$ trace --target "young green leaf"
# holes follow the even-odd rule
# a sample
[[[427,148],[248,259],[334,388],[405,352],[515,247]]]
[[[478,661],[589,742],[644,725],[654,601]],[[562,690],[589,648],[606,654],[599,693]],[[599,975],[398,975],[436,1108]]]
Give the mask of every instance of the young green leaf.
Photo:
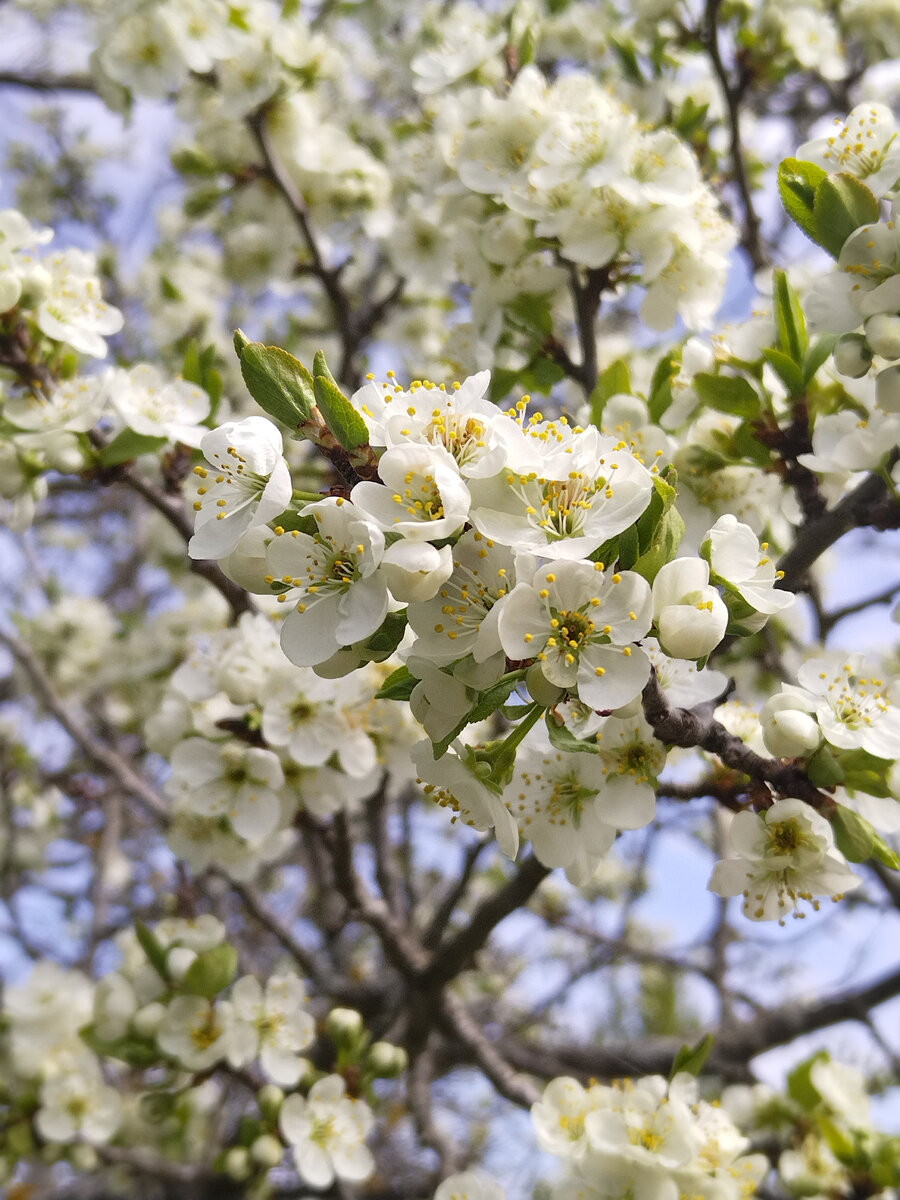
[[[838,258],[845,241],[859,227],[879,221],[880,212],[878,202],[872,192],[857,177],[844,173],[838,173],[823,180],[816,189],[814,211],[816,239],[834,258]]]
[[[818,165],[793,158],[786,158],[779,166],[777,184],[780,196],[785,209],[789,216],[810,239],[818,243],[819,239],[816,227],[814,212],[816,189],[827,173]]]
[[[294,430],[310,417],[315,403],[313,380],[306,368],[292,355],[280,348],[259,343],[243,341],[240,348],[240,364],[243,377],[249,391],[263,410]],[[237,334],[234,343],[239,344]]]
[[[364,420],[330,377],[316,374],[314,381],[315,400],[329,428],[344,449],[351,450],[368,443],[368,429]]]

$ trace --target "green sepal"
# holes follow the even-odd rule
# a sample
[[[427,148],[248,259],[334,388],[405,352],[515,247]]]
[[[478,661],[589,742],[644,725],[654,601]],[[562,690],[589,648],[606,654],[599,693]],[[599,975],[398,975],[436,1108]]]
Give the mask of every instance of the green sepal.
[[[214,997],[231,983],[236,973],[238,964],[237,953],[231,945],[224,943],[199,954],[190,966],[180,984],[180,991],[210,999]]]
[[[848,237],[860,227],[878,222],[880,215],[879,203],[869,188],[856,177],[846,173],[827,176],[816,188],[814,210],[816,240],[837,260]]]
[[[760,408],[760,396],[747,379],[740,375],[734,376],[700,372],[693,377],[693,387],[703,402],[718,411],[746,418],[758,416]]]
[[[408,667],[404,665],[398,668],[389,675],[375,694],[376,699],[408,701],[416,685],[420,682],[418,678],[412,674]]]
[[[565,753],[584,752],[596,754],[600,752],[600,748],[594,738],[580,739],[573,734],[561,720],[548,711],[545,716],[545,722],[551,744],[557,749]]]
[[[167,444],[167,438],[141,434],[126,427],[113,440],[104,447],[99,456],[101,465],[105,467],[112,467],[132,460],[146,453],[154,453]]]
[[[811,782],[817,787],[832,787],[844,782],[844,770],[840,762],[831,749],[826,746],[822,746],[806,760],[806,772]]]
[[[329,428],[344,450],[352,450],[368,443],[369,436],[368,429],[363,419],[330,376],[317,374],[314,379],[314,390],[316,403]]]
[[[782,203],[788,215],[801,230],[814,242],[819,242],[814,213],[817,186],[826,178],[827,174],[819,165],[788,157],[779,164],[777,184]]]
[[[312,378],[306,368],[292,355],[281,348],[248,341],[239,329],[235,334],[235,347],[239,356],[242,375],[250,393],[263,410],[290,428],[295,429],[310,418],[316,401]]]
[[[147,958],[150,963],[163,980],[169,980],[169,974],[166,962],[166,951],[153,932],[143,921],[137,920],[134,927],[137,939]]]
[[[677,1074],[685,1072],[695,1076],[699,1075],[709,1056],[713,1047],[715,1039],[711,1033],[707,1033],[692,1047],[686,1044],[681,1047],[675,1057],[669,1079],[674,1079]]]
[[[798,298],[784,270],[776,269],[774,273],[774,288],[775,312],[778,335],[779,349],[791,359],[798,367],[802,365],[808,349],[809,341],[805,317]]]

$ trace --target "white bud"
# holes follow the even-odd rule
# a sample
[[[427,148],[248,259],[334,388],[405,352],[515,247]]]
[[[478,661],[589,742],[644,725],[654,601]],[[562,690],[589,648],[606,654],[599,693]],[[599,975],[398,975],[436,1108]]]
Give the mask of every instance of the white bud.
[[[153,1037],[167,1012],[166,1006],[155,1000],[139,1009],[132,1019],[132,1027],[139,1036],[148,1037]]]
[[[817,749],[821,741],[821,733],[817,722],[796,697],[780,692],[767,701],[760,715],[764,743],[771,754],[780,758],[805,757]]]
[[[895,359],[900,358],[900,316],[893,314],[878,314],[868,319],[865,324],[865,337],[872,352],[888,359]]]
[[[225,1156],[225,1172],[235,1181],[240,1182],[247,1179],[252,1172],[252,1168],[248,1151],[243,1147],[232,1147]]]
[[[878,405],[887,412],[900,412],[900,365],[895,365],[879,372],[876,378],[876,400]]]
[[[284,1149],[282,1144],[277,1138],[270,1134],[264,1134],[254,1140],[250,1148],[250,1154],[254,1162],[268,1169],[276,1167],[281,1161]]]
[[[92,1146],[84,1144],[79,1144],[72,1147],[69,1152],[69,1158],[71,1163],[78,1171],[89,1172],[96,1170],[98,1162],[98,1157],[96,1152]]]
[[[335,1008],[329,1013],[326,1024],[328,1035],[338,1044],[356,1040],[363,1031],[363,1018],[359,1012],[345,1008]]]
[[[384,553],[380,569],[394,598],[402,602],[424,602],[434,597],[443,583],[449,578],[453,570],[452,551],[448,545],[439,549],[426,542],[415,542],[404,539],[389,546]]]
[[[709,567],[707,562],[699,558],[681,558],[664,565],[658,573],[652,587],[653,609],[661,646],[672,657],[696,660],[710,653],[722,641],[728,622],[728,611],[716,588],[709,584]]]
[[[257,1091],[257,1099],[262,1115],[268,1120],[274,1122],[277,1118],[282,1104],[285,1098],[283,1090],[275,1084],[266,1084]]]
[[[387,1042],[379,1041],[371,1046],[368,1053],[368,1065],[377,1076],[386,1078],[399,1076],[408,1066],[408,1056],[402,1048]]]
[[[171,977],[176,983],[182,980],[197,957],[196,952],[185,947],[177,946],[169,950],[166,959],[166,965]]]
[[[846,377],[859,378],[867,374],[872,361],[872,353],[864,336],[857,333],[849,333],[839,338],[833,350],[834,365],[838,373]]]

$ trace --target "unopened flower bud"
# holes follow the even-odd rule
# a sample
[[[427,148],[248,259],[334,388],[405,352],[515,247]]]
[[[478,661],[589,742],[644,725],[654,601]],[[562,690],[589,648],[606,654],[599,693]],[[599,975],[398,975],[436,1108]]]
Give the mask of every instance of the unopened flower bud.
[[[525,681],[529,694],[536,703],[548,707],[557,704],[566,693],[564,689],[550,682],[543,673],[540,663],[533,663],[526,671]]]
[[[69,1154],[70,1161],[77,1170],[85,1172],[90,1172],[96,1169],[98,1161],[98,1157],[95,1150],[92,1146],[82,1143],[71,1147]]]
[[[328,1035],[336,1044],[341,1045],[347,1044],[358,1039],[363,1030],[363,1018],[357,1011],[345,1008],[335,1008],[329,1014],[326,1024]]]
[[[873,355],[866,339],[863,335],[856,333],[849,333],[839,338],[833,350],[834,365],[838,373],[846,377],[859,378],[866,375],[871,365]]]
[[[277,1119],[280,1109],[285,1097],[283,1090],[275,1084],[265,1084],[257,1093],[257,1100],[261,1113],[265,1119],[273,1122]]]
[[[872,352],[888,359],[895,359],[900,358],[900,316],[893,314],[878,314],[868,319],[865,324],[865,334],[866,340]]]
[[[764,743],[772,756],[789,758],[807,756],[817,749],[821,741],[821,732],[815,718],[798,703],[797,699],[781,692],[767,701],[760,715]]]
[[[177,946],[169,950],[166,959],[166,966],[173,981],[180,982],[184,977],[197,957],[196,952],[185,947]]]
[[[162,1003],[154,1001],[139,1009],[132,1018],[132,1027],[139,1036],[146,1037],[153,1037],[166,1014],[167,1010]]]
[[[250,1155],[254,1162],[267,1169],[276,1167],[281,1161],[284,1149],[282,1144],[277,1138],[270,1134],[264,1134],[254,1140],[250,1148]]]
[[[408,1056],[402,1048],[387,1042],[380,1041],[373,1044],[370,1048],[368,1054],[368,1065],[375,1075],[385,1078],[392,1078],[401,1075],[408,1065]]]
[[[896,365],[880,371],[876,378],[876,400],[878,405],[887,412],[895,413],[900,411],[900,365]]]
[[[233,1147],[226,1155],[224,1164],[226,1173],[237,1182],[245,1181],[252,1172],[252,1167],[249,1154],[245,1147]]]

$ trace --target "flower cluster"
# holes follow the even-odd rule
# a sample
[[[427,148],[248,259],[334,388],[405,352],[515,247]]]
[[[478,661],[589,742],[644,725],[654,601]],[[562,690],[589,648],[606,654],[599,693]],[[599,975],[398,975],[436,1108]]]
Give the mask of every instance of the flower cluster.
[[[540,1147],[565,1161],[566,1174],[553,1188],[553,1196],[610,1197],[625,1194],[654,1197],[671,1194],[738,1199],[751,1194],[769,1169],[765,1155],[747,1153],[750,1144],[723,1110],[700,1098],[695,1078],[682,1072],[669,1083],[658,1075],[606,1087],[595,1083],[584,1089],[576,1080],[563,1077],[552,1081],[531,1111]]]
[[[210,466],[196,468],[203,481],[191,554],[200,556],[213,537],[226,570],[244,581],[256,574],[253,591],[274,593],[288,611],[281,628],[280,646],[291,662],[329,677],[352,670],[374,654],[375,639],[395,628],[390,645],[399,647],[411,710],[429,735],[414,757],[429,794],[478,830],[495,829],[503,850],[514,856],[520,835],[531,840],[541,861],[588,878],[621,829],[643,827],[654,817],[654,784],[665,762],[665,751],[634,707],[652,671],[645,638],[664,675],[666,662],[705,660],[731,625],[757,628],[792,601],[749,527],[724,516],[706,534],[703,558],[675,558],[675,539],[664,562],[631,554],[632,569],[619,569],[629,529],[638,545],[670,512],[675,490],[623,440],[535,413],[527,418],[527,402],[501,413],[485,397],[490,375],[485,371],[451,388],[369,380],[349,401],[362,418],[378,461],[378,479],[361,481],[345,496],[326,497],[274,516],[292,497],[278,432],[262,418],[249,418],[208,433],[201,446]],[[173,750],[173,791],[183,812],[227,821],[238,835],[268,837],[285,818],[276,798],[284,776],[272,750],[188,740]],[[455,740],[491,688],[505,691],[482,715],[489,716],[523,679],[532,703],[531,717],[514,730],[506,749],[475,749]],[[597,717],[569,734],[579,755],[561,741],[565,717],[549,717],[546,735],[531,729],[543,711],[566,700]]]
[[[282,856],[294,840],[293,819],[299,808],[319,818],[354,808],[386,783],[395,788],[409,779],[410,765],[403,763],[404,750],[415,738],[414,727],[400,706],[373,699],[383,675],[374,667],[343,679],[326,680],[287,661],[279,648],[277,628],[263,615],[244,614],[236,626],[196,640],[186,660],[176,670],[146,731],[150,745],[169,759],[173,770],[165,787],[173,802],[173,823],[168,836],[172,848],[197,871],[213,862],[238,878],[251,878],[264,862]]]

